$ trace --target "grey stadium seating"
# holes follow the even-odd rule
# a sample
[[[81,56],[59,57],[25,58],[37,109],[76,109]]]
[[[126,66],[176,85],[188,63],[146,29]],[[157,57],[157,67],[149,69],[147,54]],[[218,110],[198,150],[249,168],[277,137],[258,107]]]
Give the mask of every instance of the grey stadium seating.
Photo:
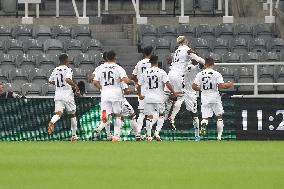
[[[54,96],[55,92],[55,86],[51,84],[47,83],[43,85],[41,89],[41,94],[44,96]]]
[[[260,66],[258,70],[259,78],[258,82],[261,83],[274,83],[274,72],[275,74],[274,66]],[[264,86],[260,85],[258,88],[259,91],[262,92],[271,92],[275,90],[275,87],[270,85],[266,85]]]
[[[225,82],[229,81],[233,82],[237,82],[237,78],[235,74],[236,74],[236,67],[220,66],[222,67],[217,67],[217,71],[221,73]],[[236,91],[236,87],[228,89],[225,90],[221,90],[224,91]]]
[[[271,52],[283,53],[284,51],[284,40],[280,38],[275,38],[273,39],[272,39],[268,42],[267,47],[268,45],[268,50]]]
[[[249,50],[249,46],[248,41],[244,38],[236,38],[232,40],[231,43],[231,52],[237,53],[243,55],[247,54]]]
[[[197,50],[198,53],[205,55],[209,55],[210,51],[210,46],[209,41],[204,38],[196,38],[196,39],[192,41],[192,47],[196,50]]]
[[[4,86],[7,91],[12,91],[18,94],[21,94],[22,90],[21,92],[21,86],[18,85],[14,83],[5,83]]]
[[[71,31],[70,27],[61,25],[57,25],[59,26],[53,26],[52,29],[52,34],[53,38],[55,38],[62,41],[66,41],[71,39],[72,38],[71,35]]]
[[[3,83],[8,83],[9,81],[7,70],[3,69],[0,69],[0,81],[5,82]]]
[[[284,67],[282,66],[277,66],[276,73],[276,82],[279,83],[284,83]],[[284,86],[277,86],[276,89],[277,87],[277,91],[282,92],[284,91]]]
[[[238,63],[242,62],[242,59],[240,55],[236,53],[230,52],[225,54],[222,56],[222,61],[226,63]]]
[[[103,46],[101,42],[99,40],[95,39],[91,39],[91,40],[84,41],[83,46],[84,51],[85,53],[94,54],[100,53],[102,52],[102,48]]]
[[[54,55],[58,55],[62,53],[63,53],[64,47],[63,48],[63,44],[60,40],[54,39],[49,39],[44,42],[44,52],[47,54]]]
[[[254,37],[257,38],[261,38],[265,40],[266,41],[267,41],[271,40],[274,36],[272,29],[272,25],[270,24],[258,24],[253,27],[253,29]]]
[[[16,57],[16,61],[17,67],[23,69],[21,70],[29,71],[30,69],[34,69],[36,66],[36,57],[34,55],[24,54],[22,55],[20,55]]]
[[[230,41],[234,38],[234,29],[232,24],[221,24],[215,27],[215,36],[218,38],[222,38],[227,40]]]
[[[35,83],[26,83],[22,85],[22,94],[25,96],[40,96],[41,94],[41,86]]]
[[[169,41],[173,41],[172,40],[177,38],[177,33],[176,28],[169,25],[162,25],[164,26],[159,26],[158,29],[158,37],[166,39]]]
[[[17,39],[18,40],[25,41],[23,40],[31,39],[32,37],[32,26],[30,25],[18,25],[12,28],[12,34],[13,38]]]
[[[78,55],[79,54],[83,52],[83,49],[81,41],[75,39],[71,39],[71,40],[66,41],[64,45],[65,45],[65,50],[67,54],[68,54],[70,59],[72,59]]]
[[[253,38],[249,43],[249,50],[252,52],[264,53],[267,52],[267,49],[265,40],[262,38]]]
[[[39,26],[34,26],[33,29],[33,37],[38,40],[42,42],[43,42],[48,39],[51,39],[52,37],[52,32],[50,27],[49,26],[41,25],[37,25]]]
[[[159,58],[159,61],[163,62],[169,55],[171,51],[170,50],[170,43],[167,39],[163,38],[158,38],[157,41],[156,45],[156,49],[155,51]]]
[[[187,37],[190,40],[192,40],[196,38],[196,31],[194,27],[190,25],[182,25],[177,28],[177,32],[178,36],[182,36],[182,35]],[[176,39],[175,40],[176,42]]]
[[[230,47],[229,45],[229,41],[227,39],[219,38],[215,38],[215,39],[211,41],[211,51],[214,53],[222,55],[229,52]]]
[[[14,39],[10,39],[6,41],[5,40],[5,45],[6,53],[9,54],[15,54],[13,55],[23,54],[24,52],[24,48],[23,41],[18,40]]]
[[[239,75],[238,82],[241,83],[253,83],[254,81],[253,68],[252,66],[244,67],[246,66],[241,66],[240,68],[239,66],[238,73],[238,77]],[[238,89],[239,92],[252,92],[254,90],[254,86],[250,85],[251,86],[239,86]]]
[[[82,42],[87,40],[91,40],[92,36],[91,30],[90,30],[89,26],[81,25],[76,25],[78,26],[74,26],[71,28],[71,32],[72,38],[79,40]]]
[[[8,71],[14,68],[16,68],[16,56],[12,54],[4,54],[0,56],[0,69],[6,70]]]
[[[245,62],[259,62],[261,59],[261,57],[259,53],[253,52],[248,52],[244,57]]]
[[[158,35],[156,27],[152,25],[143,25],[139,27],[138,33],[139,37],[139,41],[141,48],[143,48],[147,46],[155,44],[157,36]]]
[[[78,83],[80,81],[84,81],[82,82],[87,83],[89,82],[87,76],[87,71],[83,69],[78,68],[74,68],[73,71],[73,79]]]
[[[253,34],[252,27],[248,25],[244,24],[236,24],[234,27],[235,36],[239,38],[243,38],[247,40],[248,41],[249,41],[253,38]]]
[[[8,26],[0,25],[0,41],[4,41],[12,38],[12,28]]]
[[[58,64],[58,57],[53,55],[47,54],[41,53],[43,54],[39,54],[36,58],[36,62],[37,68],[48,70],[54,69]]]
[[[209,40],[209,41],[214,39],[215,37],[214,29],[211,25],[205,24],[201,24],[197,26],[196,29],[196,33],[198,38],[203,38]]]
[[[29,74],[29,79],[31,83],[35,83],[41,86],[44,84],[48,82],[47,71],[47,70],[35,68],[36,69],[32,69],[27,73],[29,73],[28,76]]]
[[[9,79],[11,83],[14,83],[20,86],[21,86],[25,83],[28,83],[29,81],[28,74],[25,70],[19,69],[11,69],[9,72]]]
[[[95,60],[95,56],[91,54],[84,53],[80,53],[79,55],[74,58],[74,62],[76,67],[84,70],[94,70],[94,69],[97,65]]]
[[[43,46],[43,42],[39,40],[35,39],[29,39],[25,41],[24,42],[24,47],[25,51],[27,54],[36,55],[44,52]]]
[[[89,95],[93,95],[98,94],[101,92],[95,87],[94,86],[92,83],[86,83],[85,88],[86,86],[86,91],[87,97]]]

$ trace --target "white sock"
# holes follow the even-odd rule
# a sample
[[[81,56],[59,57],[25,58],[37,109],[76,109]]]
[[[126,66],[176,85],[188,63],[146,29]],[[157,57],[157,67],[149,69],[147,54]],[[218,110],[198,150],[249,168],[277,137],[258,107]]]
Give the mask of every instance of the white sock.
[[[71,118],[71,126],[72,136],[76,136],[77,126],[77,119],[78,118],[75,117]]]
[[[110,123],[108,121],[105,127],[105,131],[106,129],[107,136],[111,136],[110,127]]]
[[[170,118],[171,116],[171,120],[175,120],[176,115],[177,115],[180,110],[181,106],[183,102],[183,99],[180,99],[175,102]]]
[[[52,122],[54,125],[60,118],[60,116],[56,114],[52,117],[52,118],[50,122]]]
[[[199,137],[199,118],[197,117],[193,117],[193,124],[195,131],[195,137]]]
[[[151,132],[153,124],[153,120],[152,119],[148,119],[147,117],[146,121],[146,125],[147,137],[151,137]]]
[[[143,112],[140,112],[138,117],[137,120],[137,132],[140,133],[142,129],[145,116]]]
[[[103,123],[102,120],[96,130],[99,132],[101,132],[106,126],[107,128],[107,123]]]
[[[116,117],[118,118],[115,118],[114,127],[114,136],[116,137],[120,137],[121,132],[122,122],[120,117]]]
[[[130,125],[133,130],[135,136],[136,135],[138,134],[138,125],[135,119],[132,119],[128,122],[130,122]]]
[[[217,122],[217,127],[218,137],[216,138],[220,139],[221,139],[221,138],[223,131],[224,124],[222,119],[218,119]]]
[[[159,116],[159,120],[158,118],[157,123],[155,134],[155,135],[159,135],[160,132],[163,126],[165,118],[163,117],[165,116]]]

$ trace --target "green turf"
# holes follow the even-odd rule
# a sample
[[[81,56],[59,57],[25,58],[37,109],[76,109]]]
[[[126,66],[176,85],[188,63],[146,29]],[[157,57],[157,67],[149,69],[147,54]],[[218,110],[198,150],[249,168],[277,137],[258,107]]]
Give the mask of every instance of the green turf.
[[[113,188],[126,189],[130,188],[137,189],[148,189],[152,188],[159,189],[181,189],[183,188],[202,189],[280,189],[284,187],[284,142],[225,142],[227,141],[217,142],[210,141],[197,143],[193,142],[154,142],[150,143],[144,142],[139,143],[135,142],[108,143],[104,142],[81,142],[77,143],[61,142],[28,142],[8,143],[4,142],[0,143],[0,189],[82,189],[86,188],[101,189],[109,189]]]

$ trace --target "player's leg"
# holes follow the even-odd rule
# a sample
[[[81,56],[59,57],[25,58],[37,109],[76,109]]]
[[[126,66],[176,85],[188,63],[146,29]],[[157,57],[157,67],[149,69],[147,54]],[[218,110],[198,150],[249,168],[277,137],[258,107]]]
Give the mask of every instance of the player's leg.
[[[108,134],[110,135],[110,129],[107,128],[110,128],[110,123],[109,121],[112,113],[112,109],[111,104],[109,101],[101,101],[101,121],[99,125],[96,129],[95,131],[97,139],[97,140],[101,140],[101,130],[102,132],[103,128],[106,128],[106,132],[107,131],[109,131],[109,133],[107,132],[107,136]]]
[[[169,120],[171,124],[173,129],[176,130],[175,123],[175,118],[176,116],[179,112],[182,104],[184,100],[185,99],[181,96],[179,97],[178,97],[177,101],[175,101],[173,106],[171,114],[169,118]]]
[[[79,139],[79,137],[77,135],[77,125],[76,110],[76,106],[75,101],[67,101],[69,102],[65,102],[65,107],[67,112],[70,116],[71,120],[71,130],[72,134],[71,141],[78,141]]]
[[[120,101],[113,101],[112,104],[112,112],[113,110],[115,120],[114,121],[114,134],[112,140],[113,142],[117,142],[120,141],[121,130],[122,124],[122,119],[121,121],[122,115],[122,102]]]
[[[184,101],[186,106],[186,108],[190,113],[191,111],[192,122],[193,120],[193,125],[195,132],[195,140],[198,141],[200,140],[199,131],[199,120],[197,112],[197,98],[195,94],[188,94],[186,93],[184,97]]]
[[[154,138],[155,137],[157,141],[161,141],[161,138],[159,134],[164,124],[165,119],[164,114],[165,108],[164,104],[157,104],[157,108],[159,113],[159,117],[158,117],[156,129],[154,134]]]
[[[201,106],[202,118],[200,130],[200,134],[204,136],[206,133],[206,129],[208,125],[208,122],[209,118],[213,116],[212,104],[202,104]]]
[[[152,128],[155,123],[157,120],[157,118],[155,118],[155,115],[157,115],[155,109],[155,104],[151,103],[145,103],[144,112],[146,116],[146,136],[148,141],[152,141]]]
[[[144,109],[144,100],[142,100],[138,99],[139,105],[138,107],[139,113],[137,120],[138,127],[137,128],[138,133],[140,134],[143,127],[143,123],[145,118]]]
[[[60,121],[60,119],[63,114],[64,108],[65,110],[64,102],[62,101],[55,101],[55,113],[51,119],[48,125],[48,134],[51,135],[54,131],[55,124],[59,119]]]
[[[130,125],[133,131],[136,138],[136,140],[141,140],[140,133],[138,131],[139,126],[138,125],[136,121],[136,115],[133,108],[129,102],[128,102],[126,98],[124,98],[122,102],[122,113],[130,118],[129,123],[130,121]]]
[[[222,135],[224,126],[223,117],[224,112],[223,107],[221,102],[219,103],[214,104],[213,109],[215,116],[216,114],[217,122],[217,134],[218,132],[217,140],[221,140],[222,139]]]

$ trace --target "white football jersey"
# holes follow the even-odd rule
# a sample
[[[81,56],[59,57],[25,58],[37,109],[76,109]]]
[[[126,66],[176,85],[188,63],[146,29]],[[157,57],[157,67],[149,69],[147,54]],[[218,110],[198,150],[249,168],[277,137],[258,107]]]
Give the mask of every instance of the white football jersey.
[[[72,88],[66,81],[67,77],[68,78],[72,80],[72,76],[73,74],[72,69],[64,65],[60,65],[54,69],[49,79],[50,82],[55,82],[55,85],[56,87],[54,100],[73,101],[74,101],[74,94]]]
[[[146,58],[138,62],[134,69],[132,74],[138,77],[136,78],[139,79],[144,71],[149,68],[151,68],[151,63],[149,61],[150,59],[148,58]],[[145,93],[145,88],[143,87],[142,86],[141,91],[142,95],[146,94]]]
[[[186,93],[192,93],[196,94],[196,90],[195,92],[192,88],[192,85],[194,81],[196,76],[201,70],[198,65],[189,64],[187,67],[184,79],[185,88],[184,89]]]
[[[173,59],[170,67],[171,71],[173,71],[177,72],[181,74],[184,74],[186,70],[186,68],[190,61],[191,60],[193,59],[200,63],[204,64],[205,62],[206,61],[202,58],[193,53],[188,54],[188,51],[191,50],[187,45],[181,45],[183,46],[179,46],[177,50],[175,52],[173,56]]]
[[[101,100],[104,101],[121,101],[123,97],[123,95],[121,85],[121,79],[127,77],[125,70],[120,66],[114,63],[105,63],[96,68],[93,74],[95,75],[94,80],[98,81],[102,87],[101,94]]]
[[[169,81],[169,78],[165,71],[157,67],[153,67],[148,69],[147,69],[141,76],[138,82],[138,84],[145,87],[145,103],[163,103],[164,101],[164,89],[165,83]]]
[[[212,69],[205,69],[197,74],[195,79],[194,82],[196,84],[200,87],[201,91],[201,100],[202,104],[213,103],[217,103],[221,101],[221,97],[218,90],[218,84],[223,83],[224,83],[222,75],[218,72]]]

